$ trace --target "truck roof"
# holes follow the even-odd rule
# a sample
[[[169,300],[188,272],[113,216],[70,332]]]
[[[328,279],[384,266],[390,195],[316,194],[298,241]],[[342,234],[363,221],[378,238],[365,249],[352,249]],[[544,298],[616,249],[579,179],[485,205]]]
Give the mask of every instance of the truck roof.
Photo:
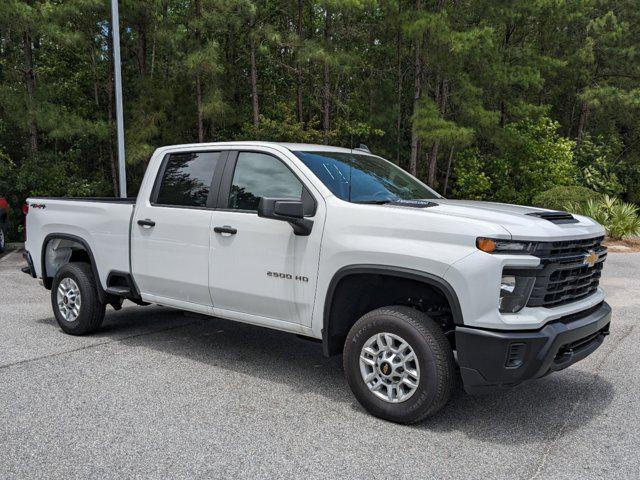
[[[346,148],[327,145],[286,142],[254,141],[231,141],[229,142],[212,142],[193,144],[173,145],[170,147],[189,147],[200,146],[204,147],[227,146],[273,146],[275,145],[283,147],[291,151],[338,152],[349,153],[356,150],[367,153],[363,150]]]
[[[315,144],[296,143],[282,142],[273,142],[292,151],[320,151],[343,152],[348,153],[355,149],[346,148],[327,145]]]

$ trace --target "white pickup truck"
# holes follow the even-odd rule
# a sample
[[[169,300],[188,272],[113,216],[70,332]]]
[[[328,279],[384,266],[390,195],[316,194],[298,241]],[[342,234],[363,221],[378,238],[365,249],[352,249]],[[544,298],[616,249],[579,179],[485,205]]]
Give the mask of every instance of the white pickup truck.
[[[316,145],[257,142],[237,142],[171,146],[158,149],[151,159],[136,200],[29,198],[25,270],[51,290],[52,309],[61,328],[69,334],[86,334],[100,327],[107,304],[119,310],[125,298],[141,305],[152,303],[322,339],[325,355],[342,354],[347,380],[357,400],[372,414],[401,423],[415,422],[437,411],[447,402],[458,377],[470,394],[511,386],[565,368],[599,348],[609,330],[611,311],[598,284],[606,254],[603,228],[591,219],[562,212],[495,203],[447,200],[390,162],[361,149],[348,149]]]

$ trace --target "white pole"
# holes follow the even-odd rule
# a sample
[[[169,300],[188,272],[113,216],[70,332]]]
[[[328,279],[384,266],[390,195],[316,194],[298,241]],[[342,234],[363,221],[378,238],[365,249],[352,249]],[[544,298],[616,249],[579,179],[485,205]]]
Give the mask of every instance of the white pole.
[[[125,160],[124,135],[123,107],[121,69],[119,22],[118,0],[111,0],[112,14],[112,32],[113,44],[116,105],[117,138],[118,148],[119,176],[119,192],[121,198],[126,198],[127,194]]]

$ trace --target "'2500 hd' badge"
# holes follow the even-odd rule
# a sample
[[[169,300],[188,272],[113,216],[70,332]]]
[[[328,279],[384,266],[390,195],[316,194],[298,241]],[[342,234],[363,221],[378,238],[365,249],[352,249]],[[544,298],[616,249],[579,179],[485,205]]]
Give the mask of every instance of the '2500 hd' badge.
[[[307,282],[309,281],[308,277],[304,276],[298,275],[293,276],[292,274],[277,272],[268,271],[267,274],[268,277],[279,279],[294,280],[303,282]]]

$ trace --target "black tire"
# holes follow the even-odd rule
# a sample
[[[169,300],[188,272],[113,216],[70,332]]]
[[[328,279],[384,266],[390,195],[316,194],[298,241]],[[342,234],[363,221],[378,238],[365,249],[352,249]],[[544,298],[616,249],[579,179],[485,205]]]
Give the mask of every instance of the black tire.
[[[4,253],[6,248],[7,234],[7,230],[6,225],[2,224],[0,224],[0,253]]]
[[[449,401],[455,380],[455,367],[452,349],[441,329],[432,319],[425,314],[409,307],[399,306],[390,306],[371,311],[359,319],[350,330],[344,346],[343,364],[348,383],[355,397],[364,408],[373,415],[394,422],[406,424],[418,422],[440,410]],[[420,379],[414,393],[404,401],[397,403],[391,403],[377,397],[366,385],[360,371],[360,355],[365,342],[376,334],[383,332],[388,332],[396,335],[407,341],[415,353],[420,366]]]
[[[52,283],[51,296],[52,305],[55,317],[59,325],[64,332],[73,335],[83,335],[91,333],[97,330],[101,325],[104,318],[106,305],[100,301],[94,276],[91,267],[88,263],[73,262],[65,265],[58,271]],[[78,287],[80,292],[81,302],[77,318],[72,321],[67,321],[62,314],[58,305],[57,297],[59,285],[65,278],[69,278],[75,282]]]

